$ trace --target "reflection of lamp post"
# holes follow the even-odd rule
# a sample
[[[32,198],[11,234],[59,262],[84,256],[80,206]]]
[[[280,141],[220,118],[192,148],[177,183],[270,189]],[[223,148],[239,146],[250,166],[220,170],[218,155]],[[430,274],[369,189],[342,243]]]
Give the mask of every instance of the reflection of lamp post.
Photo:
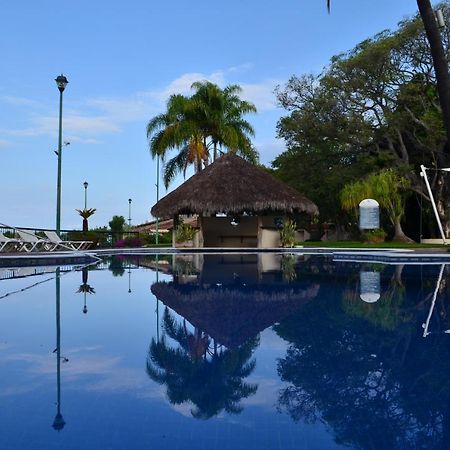
[[[60,371],[61,358],[60,345],[60,280],[60,270],[59,266],[56,270],[56,336],[56,340],[57,346],[56,345],[57,362],[57,413],[54,419],[52,426],[57,432],[63,429],[65,425],[64,419],[61,413],[61,394]]]
[[[156,300],[157,304],[156,307],[156,311],[157,337],[157,341],[159,344],[159,301],[158,296],[155,295]],[[156,254],[156,283],[158,283],[159,279],[159,256],[160,255]]]
[[[85,191],[85,197],[84,208],[86,211],[87,207],[87,193],[88,183],[86,180],[83,184]]]
[[[131,293],[131,266],[129,261],[128,268],[128,293]]]
[[[56,231],[59,236],[60,231],[61,213],[61,180],[62,158],[62,106],[63,92],[68,82],[67,78],[61,74],[55,80],[60,93],[59,112],[59,126],[58,149],[58,157],[57,180],[57,199],[56,222]]]
[[[129,227],[131,227],[131,207],[132,199],[130,198],[128,199],[129,207],[129,218],[128,216]]]

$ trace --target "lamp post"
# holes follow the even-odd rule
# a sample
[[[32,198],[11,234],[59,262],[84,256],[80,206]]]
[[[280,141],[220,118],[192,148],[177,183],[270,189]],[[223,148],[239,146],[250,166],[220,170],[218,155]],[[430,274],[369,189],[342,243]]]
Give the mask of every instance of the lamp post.
[[[87,193],[88,183],[86,180],[83,184],[85,191],[85,197],[84,208],[86,211],[87,207]]]
[[[132,199],[130,198],[128,199],[129,207],[129,218],[128,216],[129,227],[131,227],[131,207]]]
[[[157,174],[156,189],[157,203],[159,200],[159,153],[157,156]],[[159,243],[159,219],[157,216],[156,221],[156,225],[155,244],[158,245]]]
[[[60,93],[59,110],[59,126],[58,149],[58,157],[57,180],[57,197],[56,220],[56,232],[59,236],[60,232],[61,212],[61,175],[62,153],[62,107],[63,93],[68,83],[67,78],[61,74],[55,79],[58,89]]]
[[[444,233],[442,225],[436,205],[431,189],[428,178],[425,170],[429,170],[424,165],[420,165],[421,173],[420,171],[420,176],[424,178],[425,183],[430,199],[435,216],[441,236],[444,245],[446,245],[446,237]],[[435,169],[438,170],[446,171],[446,172],[450,171],[450,168],[443,168],[441,169]]]

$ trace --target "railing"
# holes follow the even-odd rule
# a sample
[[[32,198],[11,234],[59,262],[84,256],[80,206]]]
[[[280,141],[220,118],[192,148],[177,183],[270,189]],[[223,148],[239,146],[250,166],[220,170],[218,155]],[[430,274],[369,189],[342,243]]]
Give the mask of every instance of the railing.
[[[135,231],[130,231],[114,232],[106,230],[91,230],[87,232],[84,232],[80,230],[72,230],[66,229],[60,231],[60,236],[62,240],[88,240],[93,242],[93,248],[110,248],[118,246],[125,246],[134,240],[138,241],[145,236]],[[32,232],[38,236],[44,237],[44,231],[54,231],[54,229],[44,228],[16,227],[16,228],[0,226],[0,230],[6,237],[14,237],[16,229]],[[121,241],[125,242],[121,245]]]

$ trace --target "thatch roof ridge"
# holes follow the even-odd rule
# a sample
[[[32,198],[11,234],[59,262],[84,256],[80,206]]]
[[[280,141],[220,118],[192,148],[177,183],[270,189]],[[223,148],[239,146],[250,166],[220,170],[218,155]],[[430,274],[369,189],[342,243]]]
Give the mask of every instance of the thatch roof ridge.
[[[237,347],[272,325],[297,311],[307,303],[316,297],[321,286],[314,283],[275,286],[269,291],[256,285],[243,287],[235,286],[223,287],[195,285],[181,285],[171,282],[156,282],[151,287],[152,294],[178,314],[219,342],[229,348]]]
[[[222,211],[231,213],[248,212],[278,211],[287,212],[306,212],[310,214],[318,214],[318,208],[313,202],[286,184],[272,176],[261,168],[250,163],[231,152],[222,156],[203,170],[194,175],[173,191],[168,194],[152,207],[151,212],[154,217],[171,217],[177,214],[210,214]]]

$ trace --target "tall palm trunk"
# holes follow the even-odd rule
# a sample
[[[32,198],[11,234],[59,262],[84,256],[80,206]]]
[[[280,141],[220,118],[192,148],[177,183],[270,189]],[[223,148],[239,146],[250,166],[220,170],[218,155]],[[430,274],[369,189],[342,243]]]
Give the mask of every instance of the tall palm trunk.
[[[435,72],[440,105],[442,110],[443,119],[447,137],[446,153],[449,154],[450,130],[450,77],[448,69],[448,63],[442,42],[441,36],[432,6],[430,0],[416,0],[430,47]]]

